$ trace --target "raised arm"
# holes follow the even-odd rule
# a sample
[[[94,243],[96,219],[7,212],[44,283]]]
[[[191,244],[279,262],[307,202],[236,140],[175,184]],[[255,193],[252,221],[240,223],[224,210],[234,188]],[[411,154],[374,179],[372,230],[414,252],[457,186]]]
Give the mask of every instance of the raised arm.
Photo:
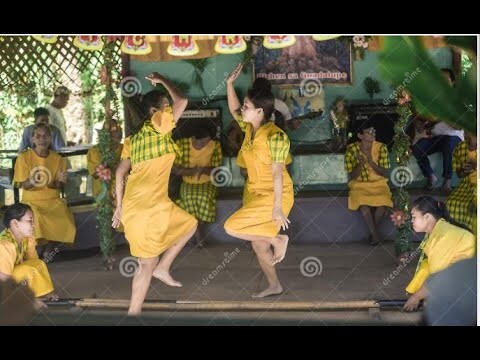
[[[234,118],[238,115],[241,107],[241,104],[236,93],[233,85],[235,80],[237,79],[244,65],[240,63],[237,66],[229,76],[227,79],[227,94],[229,110]]]
[[[154,72],[145,77],[147,80],[151,81],[152,85],[154,86],[159,83],[163,85],[168,92],[172,100],[172,108],[174,120],[176,122],[178,121],[186,107],[188,103],[188,99],[184,95],[179,88],[176,87],[172,84],[163,76],[156,72]]]

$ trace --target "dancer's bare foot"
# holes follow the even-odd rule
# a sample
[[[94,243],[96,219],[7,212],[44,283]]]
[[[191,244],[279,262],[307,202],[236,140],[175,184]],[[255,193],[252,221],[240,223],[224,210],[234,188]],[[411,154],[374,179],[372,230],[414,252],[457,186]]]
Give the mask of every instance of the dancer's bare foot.
[[[152,275],[154,277],[168,285],[174,287],[182,287],[181,283],[173,279],[169,273],[169,272],[163,270],[157,269],[156,268]]]
[[[132,309],[130,308],[128,312],[128,316],[139,316],[141,313],[141,308],[137,309]]]
[[[283,291],[283,289],[281,285],[279,283],[278,285],[271,287],[273,286],[268,287],[268,288],[258,293],[256,293],[251,296],[254,298],[262,298],[268,296],[281,294]]]
[[[273,244],[274,248],[274,255],[272,263],[272,265],[274,265],[280,262],[284,259],[286,252],[288,244],[289,239],[288,235],[280,235],[280,234],[276,236],[276,242]]]

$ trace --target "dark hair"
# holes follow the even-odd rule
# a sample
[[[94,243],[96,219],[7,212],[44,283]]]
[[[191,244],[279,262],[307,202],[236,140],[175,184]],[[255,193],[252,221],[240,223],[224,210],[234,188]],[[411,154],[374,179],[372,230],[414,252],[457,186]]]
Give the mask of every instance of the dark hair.
[[[143,96],[141,103],[142,108],[143,112],[144,118],[147,119],[150,117],[150,109],[153,107],[160,107],[161,103],[161,100],[166,97],[165,93],[161,91],[157,90],[152,90]]]
[[[453,84],[455,81],[455,77],[454,73],[451,69],[447,68],[441,68],[441,71],[444,72],[448,73],[451,81]]]
[[[364,122],[359,125],[356,126],[358,126],[356,132],[358,134],[362,134],[363,136],[363,131],[369,128],[376,128],[371,120],[365,120]]]
[[[213,138],[212,134],[212,130],[210,127],[204,126],[200,126],[195,129],[194,130],[193,137],[196,139],[202,139],[208,137]]]
[[[262,124],[267,123],[270,119],[274,110],[275,99],[271,91],[266,91],[265,89],[255,88],[250,88],[247,94],[247,97],[253,104],[256,109],[262,108],[264,113],[264,119]]]
[[[3,219],[3,223],[5,227],[10,228],[10,222],[13,220],[19,220],[29,211],[33,212],[30,206],[26,204],[22,203],[17,203],[7,207],[4,211]]]
[[[268,79],[264,78],[256,78],[252,85],[252,88],[261,89],[268,91],[271,91],[272,87],[271,83]]]
[[[34,125],[32,133],[32,138],[35,133],[35,131],[39,129],[43,129],[48,133],[50,137],[52,137],[52,133],[51,129],[49,125],[44,123],[39,123]]]
[[[448,209],[445,203],[440,201],[435,200],[432,196],[420,196],[414,201],[412,205],[412,209],[416,209],[423,214],[430,214],[437,220],[442,218],[453,225],[462,228],[471,232],[471,231],[467,226],[456,221],[450,216]]]
[[[34,110],[34,119],[36,120],[38,117],[43,116],[48,116],[50,115],[49,110],[43,107],[39,107]]]

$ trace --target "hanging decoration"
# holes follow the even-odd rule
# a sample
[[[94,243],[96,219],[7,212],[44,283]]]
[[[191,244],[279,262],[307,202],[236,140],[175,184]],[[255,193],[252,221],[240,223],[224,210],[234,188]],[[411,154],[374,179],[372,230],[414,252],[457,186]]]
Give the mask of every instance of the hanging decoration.
[[[92,51],[97,51],[102,49],[104,44],[103,43],[101,36],[76,36],[74,40],[74,45],[79,48],[82,49]]]
[[[195,55],[199,52],[199,48],[193,36],[187,35],[182,35],[178,36],[173,36],[171,41],[167,49],[168,54],[175,56],[190,56]]]
[[[58,36],[54,35],[32,35],[33,38],[41,42],[52,44],[57,42],[58,38]]]
[[[284,36],[276,35],[271,35],[269,36],[265,36],[264,39],[263,44],[265,48],[270,49],[278,49],[291,46],[295,44],[296,40],[295,36],[291,35],[282,35]]]
[[[334,39],[338,37],[340,37],[340,35],[313,35],[312,38],[317,41],[324,41]]]
[[[125,36],[124,40],[121,46],[121,51],[127,54],[134,55],[145,55],[149,54],[152,50],[151,46],[147,40],[145,36],[140,36],[137,35],[133,36]]]
[[[222,54],[235,54],[240,53],[246,50],[247,46],[246,42],[242,36],[219,36],[215,46],[215,52]]]

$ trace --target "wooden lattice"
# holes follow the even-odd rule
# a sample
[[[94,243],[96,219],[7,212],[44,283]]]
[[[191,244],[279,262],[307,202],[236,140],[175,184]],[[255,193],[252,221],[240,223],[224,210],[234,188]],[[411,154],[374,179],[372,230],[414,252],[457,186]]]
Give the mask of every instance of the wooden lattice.
[[[75,37],[69,36],[59,36],[57,42],[53,44],[42,43],[30,36],[0,36],[0,90],[7,88],[28,86],[34,83],[53,89],[58,82],[62,79],[61,83],[66,86],[72,85],[81,86],[78,76],[73,76],[74,71],[84,71],[89,65],[95,67],[103,64],[102,51],[88,51],[77,48],[73,43]],[[121,71],[120,41],[116,42],[115,53],[118,58],[118,71]],[[70,81],[69,85],[65,80]]]

